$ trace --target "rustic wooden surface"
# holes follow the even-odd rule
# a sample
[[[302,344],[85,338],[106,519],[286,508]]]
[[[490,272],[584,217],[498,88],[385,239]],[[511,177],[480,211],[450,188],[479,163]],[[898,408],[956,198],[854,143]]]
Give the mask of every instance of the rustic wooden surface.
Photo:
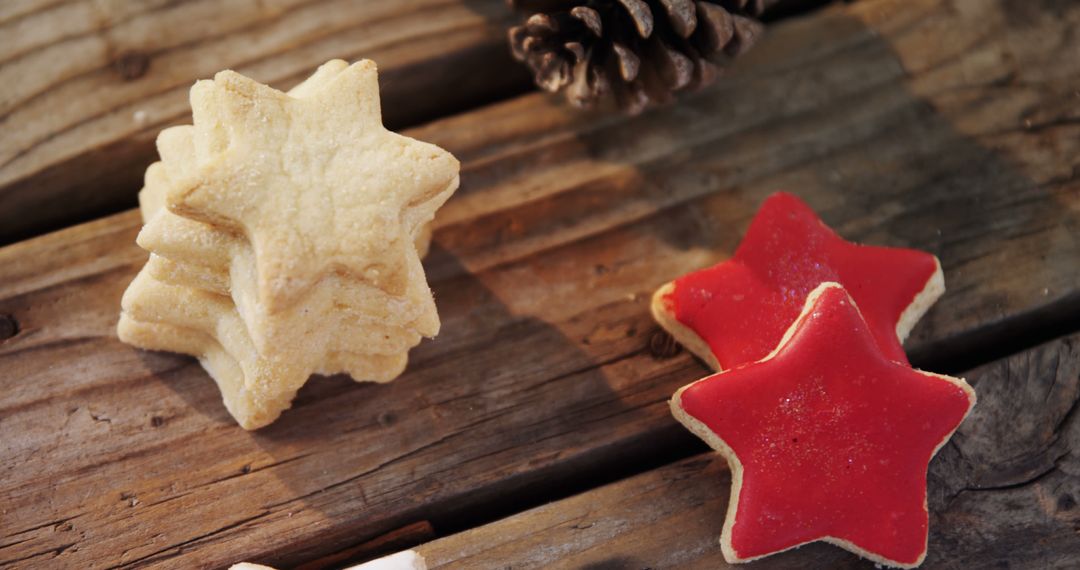
[[[154,136],[165,126],[191,121],[187,93],[193,82],[227,67],[282,88],[289,88],[326,60],[370,58],[379,62],[386,122],[395,126],[413,124],[526,89],[530,83],[527,73],[512,61],[505,43],[505,27],[516,17],[499,1],[445,0],[284,0],[268,2],[143,0],[107,3],[96,0],[81,0],[67,3],[38,2],[36,7],[5,3],[0,12],[0,131],[0,245],[62,223],[85,220],[89,214],[133,205],[146,166],[155,159]]]
[[[587,481],[634,473],[666,450],[699,447],[668,415],[666,398],[705,370],[685,354],[666,359],[652,356],[648,293],[659,283],[728,255],[762,198],[779,187],[798,192],[845,236],[870,243],[919,247],[940,255],[949,291],[917,328],[910,343],[918,362],[948,363],[952,352],[1003,337],[1034,339],[1080,314],[1080,179],[1076,93],[1080,88],[1080,44],[1080,8],[1072,3],[975,0],[871,0],[780,23],[719,85],[672,108],[633,119],[579,115],[540,95],[523,96],[410,130],[408,134],[440,144],[463,159],[462,188],[441,213],[428,270],[444,322],[441,337],[416,349],[408,374],[388,386],[356,385],[344,378],[316,379],[302,391],[295,407],[265,431],[243,433],[228,419],[214,385],[190,358],[132,350],[113,336],[120,294],[146,255],[133,245],[139,217],[129,212],[0,249],[0,331],[11,336],[0,344],[0,429],[6,438],[0,461],[0,559],[16,565],[214,567],[245,559],[291,566],[332,554],[422,519],[443,533],[511,513],[528,497],[552,496]]]
[[[932,515],[928,557],[924,568],[1076,568],[1080,563],[1080,431],[1080,335],[1073,335],[964,373],[980,395],[976,409],[932,463],[929,475],[929,504]],[[514,568],[654,568],[734,568],[724,562],[718,543],[730,494],[730,475],[723,457],[709,451],[671,465],[418,547],[431,568],[497,568],[512,560]],[[760,570],[811,568],[871,568],[875,565],[831,545],[816,544],[778,555],[748,566]]]

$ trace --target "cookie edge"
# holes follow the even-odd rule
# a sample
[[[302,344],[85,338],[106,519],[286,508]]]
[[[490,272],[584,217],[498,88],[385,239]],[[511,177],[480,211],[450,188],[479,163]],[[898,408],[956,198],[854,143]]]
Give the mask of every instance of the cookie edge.
[[[654,293],[651,299],[650,307],[653,317],[657,324],[694,355],[703,360],[716,372],[723,372],[723,368],[705,340],[690,328],[679,321],[671,307],[668,297],[674,293],[676,282],[670,281],[658,288]]]
[[[937,256],[931,255],[935,263],[935,270],[928,279],[923,288],[911,301],[898,318],[895,328],[897,337],[902,347],[914,327],[946,291],[942,266]]]

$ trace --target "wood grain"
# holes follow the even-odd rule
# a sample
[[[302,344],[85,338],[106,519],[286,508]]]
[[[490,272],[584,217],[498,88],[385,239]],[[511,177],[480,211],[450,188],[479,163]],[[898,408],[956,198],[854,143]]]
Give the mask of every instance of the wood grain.
[[[931,517],[929,552],[924,568],[991,568],[1006,564],[1010,568],[1075,568],[1080,560],[1080,414],[1080,335],[1074,335],[964,373],[980,395],[975,410],[931,465],[928,488]],[[662,468],[417,547],[431,568],[659,568],[700,569],[735,568],[724,561],[718,542],[730,496],[730,475],[723,457],[710,451]],[[758,561],[752,567],[763,570],[809,568],[874,568],[874,564],[830,545],[815,544]]]
[[[119,344],[113,335],[119,296],[145,255],[132,245],[139,221],[134,211],[0,249],[0,315],[10,315],[19,333],[0,344],[0,429],[7,436],[0,460],[0,559],[23,565],[214,567],[245,559],[288,566],[336,552],[418,520],[444,521],[498,511],[507,498],[550,493],[581,473],[624,469],[669,446],[694,445],[669,416],[665,402],[673,390],[705,371],[686,355],[656,359],[648,348],[652,330],[647,296],[656,285],[729,254],[762,198],[779,187],[798,192],[847,238],[878,244],[919,247],[940,255],[950,290],[915,331],[910,346],[919,351],[995,326],[1004,330],[1033,311],[1079,311],[1078,181],[1072,173],[1080,127],[1069,119],[1080,62],[1059,56],[1077,47],[1080,7],[1050,2],[1022,28],[1010,19],[1011,2],[871,0],[779,24],[721,85],[690,98],[680,106],[631,119],[576,114],[539,95],[525,96],[407,131],[453,151],[463,161],[462,190],[443,210],[427,267],[444,323],[441,337],[415,350],[408,374],[388,386],[356,385],[342,377],[315,380],[302,391],[294,408],[266,430],[245,434],[229,421],[212,381],[187,357],[141,352]],[[930,49],[916,39],[944,25],[965,50]],[[1004,52],[999,75],[971,70]],[[1022,40],[1034,36],[1058,39],[1033,50]],[[1022,119],[1037,112],[1043,127],[1027,130]],[[975,94],[964,105],[949,98],[962,90]],[[1031,70],[1054,60],[1064,71]]]
[[[385,120],[392,126],[413,124],[523,91],[531,85],[527,73],[509,57],[504,26],[517,17],[501,3],[464,0],[281,0],[269,2],[198,0],[192,1],[146,0],[119,2],[83,0],[61,4],[41,3],[35,8],[0,15],[0,131],[0,244],[63,224],[89,219],[93,214],[132,206],[146,166],[154,159],[153,139],[162,127],[190,121],[187,93],[192,83],[227,67],[282,88],[290,87],[328,59],[373,58],[380,66]]]

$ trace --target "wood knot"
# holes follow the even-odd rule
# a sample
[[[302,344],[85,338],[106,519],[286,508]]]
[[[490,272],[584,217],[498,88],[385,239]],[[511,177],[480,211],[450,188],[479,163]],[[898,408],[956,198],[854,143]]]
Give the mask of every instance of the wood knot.
[[[656,359],[666,359],[674,357],[681,352],[682,348],[680,344],[666,331],[658,328],[653,331],[649,337],[648,348],[651,355]]]
[[[20,330],[18,322],[12,315],[0,314],[0,342],[11,338],[17,335]]]
[[[145,53],[138,51],[126,51],[119,55],[113,62],[112,66],[125,81],[132,81],[140,78],[144,76],[148,70],[150,63],[150,57]]]
[[[165,422],[164,418],[155,415],[151,417],[150,422],[151,426],[156,428],[162,426]]]

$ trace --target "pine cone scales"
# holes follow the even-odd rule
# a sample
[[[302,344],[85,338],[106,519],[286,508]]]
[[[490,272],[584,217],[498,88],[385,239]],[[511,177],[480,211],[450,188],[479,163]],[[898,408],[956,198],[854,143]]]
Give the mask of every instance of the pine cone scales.
[[[651,103],[664,103],[672,100],[673,92],[701,87],[710,83],[719,75],[724,59],[740,55],[753,44],[764,28],[755,18],[765,9],[768,0],[507,0],[515,8],[537,11],[524,24],[511,28],[508,35],[513,55],[532,70],[536,84],[548,92],[563,91],[570,102],[578,107],[592,107],[610,95],[618,106],[628,113],[638,113]]]

